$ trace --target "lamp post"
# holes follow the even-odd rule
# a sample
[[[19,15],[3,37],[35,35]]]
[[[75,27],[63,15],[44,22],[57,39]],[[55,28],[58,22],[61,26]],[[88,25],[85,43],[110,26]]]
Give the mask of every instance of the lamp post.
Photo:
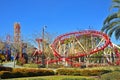
[[[45,68],[45,60],[44,47],[45,47],[44,42],[45,41],[44,38],[44,31],[47,26],[44,26],[42,29],[42,41],[43,39],[42,44],[42,67]]]

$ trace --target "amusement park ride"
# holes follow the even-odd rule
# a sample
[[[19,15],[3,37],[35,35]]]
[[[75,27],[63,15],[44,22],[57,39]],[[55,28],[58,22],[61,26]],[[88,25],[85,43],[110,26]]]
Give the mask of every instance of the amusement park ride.
[[[73,32],[61,35],[56,38],[50,46],[50,47],[53,52],[53,54],[55,58],[53,61],[53,59],[51,60],[47,60],[46,58],[45,63],[45,64],[56,63],[60,64],[58,63],[62,62],[65,66],[68,66],[69,64],[73,66],[81,66],[84,62],[84,64],[88,64],[86,63],[91,60],[91,63],[96,62],[92,59],[96,57],[96,55],[100,55],[101,56],[100,58],[105,60],[105,63],[108,63],[110,65],[120,65],[120,54],[118,49],[120,49],[120,47],[112,43],[109,38],[105,33],[93,30],[82,30],[84,31]],[[36,39],[37,43],[38,41],[39,48],[39,52],[37,49],[37,53],[42,54],[42,50],[40,50],[40,44],[41,44],[43,40],[41,39]],[[39,63],[41,63],[40,61]]]
[[[36,40],[37,44],[38,42],[38,47],[32,55],[32,57],[35,57],[34,62],[39,64],[46,65],[54,63],[59,64],[64,64],[62,65],[67,66],[71,65],[74,66],[78,66],[78,67],[84,64],[87,65],[89,62],[89,64],[102,63],[106,64],[106,63],[110,65],[120,65],[120,55],[119,51],[120,47],[114,44],[110,41],[110,39],[105,33],[93,30],[86,30],[74,32],[64,34],[59,36],[54,40],[52,44],[49,45],[49,47],[51,50],[53,54],[53,55],[52,59],[50,56],[45,56],[44,49],[45,49],[44,28],[43,31],[43,35],[42,39],[38,38]],[[21,45],[22,41],[20,39],[20,26],[17,22],[14,26],[14,44],[18,44]],[[21,59],[23,59],[22,53],[25,53],[26,55],[26,45],[25,47],[22,43],[21,49],[22,47],[20,55]],[[7,44],[10,44],[10,36],[7,36]],[[41,59],[37,58],[40,57],[41,57]],[[99,60],[95,59],[98,58],[99,58]],[[22,52],[23,49],[24,52]]]

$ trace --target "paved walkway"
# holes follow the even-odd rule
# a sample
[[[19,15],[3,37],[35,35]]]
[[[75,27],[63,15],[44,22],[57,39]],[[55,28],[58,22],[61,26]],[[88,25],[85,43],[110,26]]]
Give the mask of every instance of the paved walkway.
[[[14,65],[16,63],[12,62],[5,62],[7,63],[3,63],[2,66],[15,68],[22,68],[22,66]]]

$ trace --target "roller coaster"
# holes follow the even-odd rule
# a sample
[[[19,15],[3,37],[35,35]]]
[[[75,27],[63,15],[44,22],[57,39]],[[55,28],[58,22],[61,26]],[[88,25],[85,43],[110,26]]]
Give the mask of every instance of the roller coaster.
[[[50,46],[50,47],[53,52],[53,54],[55,58],[54,60],[47,60],[46,59],[45,64],[56,63],[56,62],[59,63],[61,62],[65,64],[65,65],[69,65],[70,64],[74,66],[79,66],[84,63],[87,63],[88,61],[92,63],[95,63],[94,58],[98,55],[102,58],[104,58],[107,63],[111,65],[113,64],[114,65],[120,65],[120,54],[118,49],[120,49],[119,46],[116,45],[111,42],[110,39],[105,33],[93,30],[82,30],[84,31],[80,31],[68,33],[58,36],[53,42]],[[41,50],[40,53],[41,54],[42,54]]]

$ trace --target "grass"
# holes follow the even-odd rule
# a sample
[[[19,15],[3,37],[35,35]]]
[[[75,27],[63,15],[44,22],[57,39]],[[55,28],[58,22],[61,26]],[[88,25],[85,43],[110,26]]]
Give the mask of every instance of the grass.
[[[96,79],[91,77],[81,76],[43,76],[39,77],[30,77],[24,78],[20,78],[6,79],[7,80],[98,80]]]
[[[119,71],[115,71],[110,73],[104,74],[102,75],[100,79],[97,80],[120,80],[120,72]]]
[[[30,64],[24,64],[23,67],[30,68],[38,68],[38,64],[32,64],[34,63]]]

